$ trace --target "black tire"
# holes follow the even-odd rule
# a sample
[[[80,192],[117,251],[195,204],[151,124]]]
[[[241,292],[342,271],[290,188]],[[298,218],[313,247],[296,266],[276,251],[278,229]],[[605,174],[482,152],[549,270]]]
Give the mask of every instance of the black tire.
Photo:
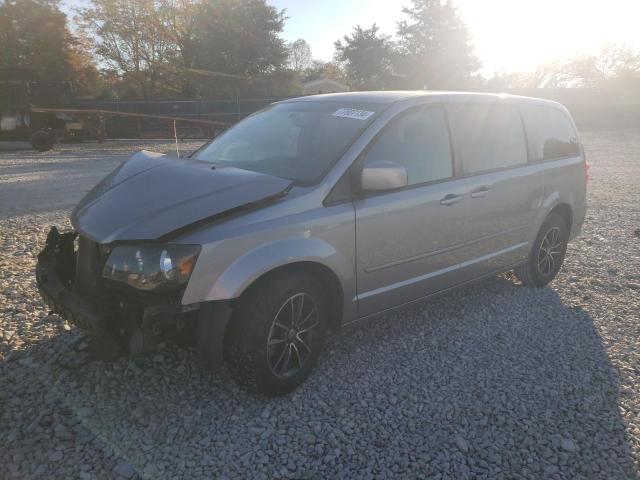
[[[317,362],[326,337],[328,322],[328,300],[326,291],[318,280],[304,270],[289,270],[270,275],[251,287],[241,298],[233,313],[225,338],[225,360],[235,380],[247,390],[271,396],[282,396],[293,390],[306,379]],[[301,309],[298,322],[294,321],[294,310]],[[311,315],[314,307],[317,314]],[[304,344],[310,351],[303,349]]]
[[[514,270],[519,280],[526,286],[541,288],[545,286],[555,278],[561,267],[565,257],[569,233],[569,228],[563,217],[553,211],[546,219],[539,231],[533,245],[527,262]]]
[[[48,132],[43,130],[39,130],[31,135],[30,142],[34,149],[40,152],[45,152],[51,149],[55,143],[55,139],[53,135]]]

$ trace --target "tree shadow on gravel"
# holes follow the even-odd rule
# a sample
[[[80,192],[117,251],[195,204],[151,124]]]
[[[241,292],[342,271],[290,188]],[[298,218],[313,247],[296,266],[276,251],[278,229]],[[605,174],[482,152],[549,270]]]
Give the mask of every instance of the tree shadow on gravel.
[[[150,357],[107,363],[96,362],[78,370],[62,370],[53,359],[57,355],[68,355],[69,344],[79,333],[71,331],[33,345],[21,359],[0,366],[4,394],[0,398],[0,457],[9,473],[16,454],[28,453],[16,471],[23,477],[51,476],[64,471],[74,478],[83,470],[99,478],[111,478],[114,471],[141,477],[230,478],[319,478],[385,476],[452,478],[632,478],[637,476],[619,409],[618,374],[610,363],[589,314],[577,306],[565,305],[553,289],[531,290],[500,277],[426,303],[416,305],[346,331],[330,339],[317,370],[303,386],[285,398],[270,399],[242,392],[224,371],[214,377],[203,374],[195,364],[193,352],[171,348]]]

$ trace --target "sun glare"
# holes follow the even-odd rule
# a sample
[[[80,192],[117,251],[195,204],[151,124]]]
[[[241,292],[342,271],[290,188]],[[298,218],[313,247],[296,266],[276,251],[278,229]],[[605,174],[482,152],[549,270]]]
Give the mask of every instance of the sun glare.
[[[640,48],[640,34],[637,28],[637,21],[640,16],[640,2],[630,0],[590,1],[568,0],[486,0],[481,2],[476,0],[458,0],[457,4],[464,19],[467,23],[477,52],[484,62],[483,70],[487,72],[500,71],[530,71],[542,63],[583,54],[594,53],[607,44],[618,43]]]

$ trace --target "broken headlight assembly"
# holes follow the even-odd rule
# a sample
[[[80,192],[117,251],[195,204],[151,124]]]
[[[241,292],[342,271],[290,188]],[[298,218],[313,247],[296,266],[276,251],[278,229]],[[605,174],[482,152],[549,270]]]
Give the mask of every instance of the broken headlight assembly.
[[[186,284],[190,277],[201,247],[197,245],[121,245],[113,248],[110,254],[102,272],[102,277],[106,279],[121,282],[137,289],[149,291],[177,288]]]

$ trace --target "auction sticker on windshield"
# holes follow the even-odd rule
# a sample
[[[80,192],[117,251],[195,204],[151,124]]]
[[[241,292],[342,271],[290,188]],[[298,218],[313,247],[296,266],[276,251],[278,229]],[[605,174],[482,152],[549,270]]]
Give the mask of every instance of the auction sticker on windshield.
[[[353,109],[349,108],[341,108],[334,112],[332,116],[362,120],[368,119],[374,112],[362,110]]]

